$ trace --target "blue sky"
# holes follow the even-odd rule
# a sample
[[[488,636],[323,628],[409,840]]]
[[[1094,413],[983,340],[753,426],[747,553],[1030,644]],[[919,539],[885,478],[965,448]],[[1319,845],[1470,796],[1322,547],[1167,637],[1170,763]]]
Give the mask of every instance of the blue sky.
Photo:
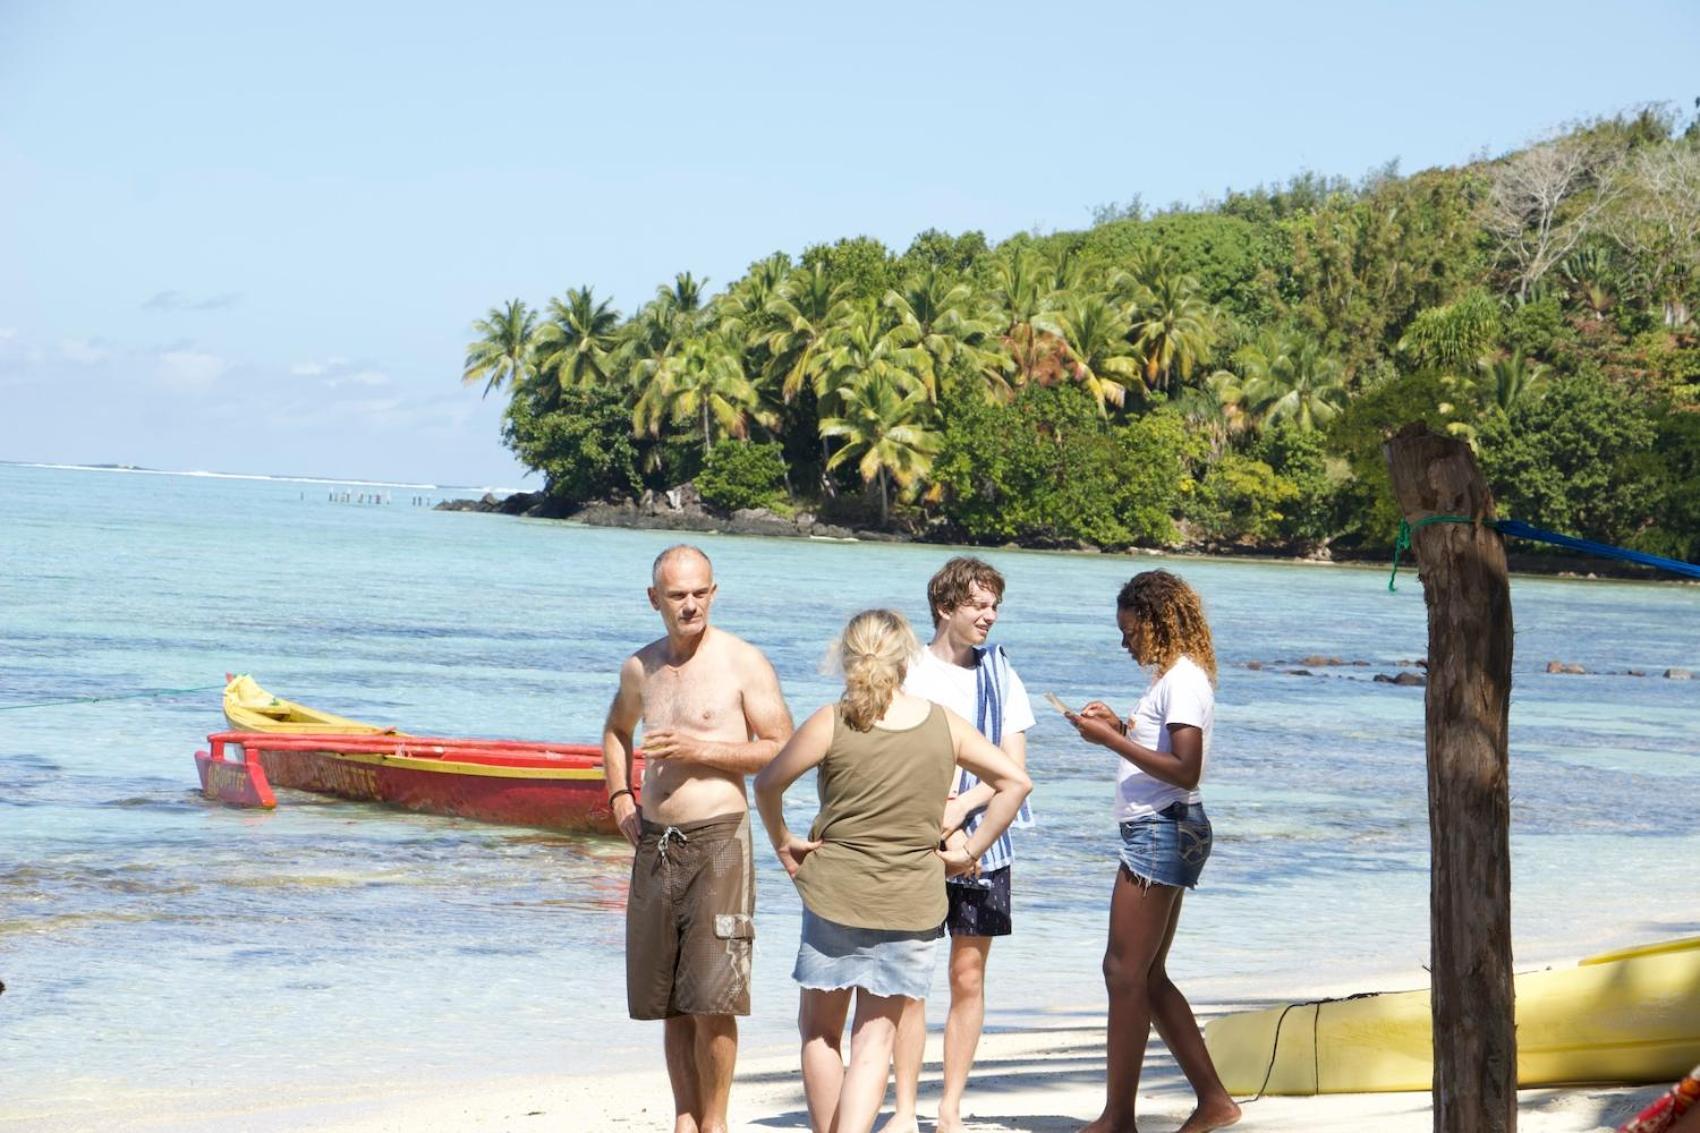
[[[982,229],[995,241],[1020,230],[1084,227],[1092,206],[1141,194],[1148,204],[1191,201],[1309,169],[1354,177],[1395,157],[1406,172],[1507,150],[1570,120],[1664,99],[1688,107],[1700,92],[1700,4],[1681,2],[1194,4],[379,4],[81,3],[0,0],[0,458],[520,486],[521,471],[499,444],[499,406],[457,383],[469,322],[509,296],[537,303],[587,283],[628,312],[680,269],[708,276],[716,289],[766,253],[866,233],[900,251],[920,229]]]

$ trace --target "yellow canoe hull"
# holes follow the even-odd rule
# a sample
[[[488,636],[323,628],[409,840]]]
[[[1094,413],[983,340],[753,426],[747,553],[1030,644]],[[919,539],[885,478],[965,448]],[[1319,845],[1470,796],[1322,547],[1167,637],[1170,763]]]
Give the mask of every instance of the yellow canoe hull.
[[[1525,1087],[1584,1082],[1657,1083],[1675,1081],[1700,1063],[1700,936],[1589,957],[1574,967],[1518,974],[1515,978],[1518,1084]],[[1426,989],[1320,1003],[1303,1003],[1221,1017],[1206,1026],[1206,1043],[1225,1086],[1235,1094],[1299,1095],[1432,1089],[1431,999]]]
[[[285,735],[300,735],[329,732],[352,735],[402,734],[391,728],[385,728],[342,717],[275,696],[247,675],[236,675],[229,680],[223,694],[224,715],[232,730]]]

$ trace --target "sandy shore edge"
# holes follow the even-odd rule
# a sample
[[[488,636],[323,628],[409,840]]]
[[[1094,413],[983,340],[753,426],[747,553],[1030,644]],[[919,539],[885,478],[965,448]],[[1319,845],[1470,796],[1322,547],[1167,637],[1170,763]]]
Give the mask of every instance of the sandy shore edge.
[[[671,1130],[671,1102],[657,1035],[655,1066],[618,1072],[425,1084],[374,1091],[290,1083],[283,1067],[277,1080],[198,1092],[170,1089],[98,1094],[31,1113],[0,1113],[0,1130],[57,1133],[96,1128],[127,1133],[282,1133],[300,1130],[338,1133],[519,1133]],[[987,1033],[981,1045],[966,1106],[974,1133],[1073,1133],[1100,1111],[1103,1096],[1102,1023],[1075,1019],[1063,1023]],[[1425,1133],[1433,1128],[1429,1097],[1424,1092],[1260,1099],[1247,1104],[1239,1129],[1336,1133],[1373,1129],[1378,1133]],[[795,1050],[769,1049],[742,1056],[733,1092],[732,1128],[741,1131],[794,1131],[808,1128]],[[1614,1128],[1667,1088],[1651,1086],[1525,1090],[1520,1094],[1519,1129],[1536,1133],[1593,1133]],[[1173,1133],[1191,1110],[1192,1096],[1178,1069],[1154,1038],[1142,1085],[1141,1128],[1144,1133]],[[938,1093],[939,1035],[931,1035],[921,1093],[922,1129],[929,1132]],[[1220,1012],[1201,1006],[1200,1019]]]

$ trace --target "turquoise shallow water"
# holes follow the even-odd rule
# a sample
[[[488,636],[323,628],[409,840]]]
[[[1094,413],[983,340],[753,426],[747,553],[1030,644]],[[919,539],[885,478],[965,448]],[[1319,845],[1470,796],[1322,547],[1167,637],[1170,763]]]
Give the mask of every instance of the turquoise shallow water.
[[[628,856],[623,844],[402,814],[286,792],[271,815],[225,809],[198,798],[191,752],[220,722],[216,691],[0,713],[0,1099],[45,1106],[107,1088],[218,1083],[287,1068],[295,1080],[362,1082],[561,1071],[654,1060],[655,1029],[623,1018],[622,905]],[[621,657],[659,630],[642,594],[648,562],[670,537],[409,508],[330,504],[324,486],[0,466],[0,706],[70,696],[215,684],[226,670],[250,671],[273,691],[338,712],[427,732],[595,740]],[[1207,597],[1223,664],[1209,803],[1219,839],[1201,891],[1189,899],[1172,967],[1198,999],[1285,996],[1418,967],[1427,960],[1427,828],[1421,692],[1369,681],[1424,651],[1424,609],[1415,577],[1389,596],[1383,571],[1242,562],[1171,560]],[[1700,589],[1518,578],[1512,781],[1515,923],[1522,966],[1700,928],[1692,875],[1700,856],[1700,682],[1544,674],[1547,659],[1578,661],[1591,670],[1700,668]],[[1113,863],[1112,765],[1040,704],[1030,750],[1040,825],[1017,844],[1018,934],[992,954],[992,1025],[1102,1003],[1097,971]],[[924,623],[924,581],[946,553],[938,548],[710,538],[722,590],[716,621],[768,650],[799,718],[835,692],[816,666],[835,629],[857,608],[892,603]],[[1117,584],[1157,559],[992,552],[1011,582],[999,633],[1032,690],[1129,706],[1143,681],[1119,650],[1110,611]],[[752,1047],[790,1043],[795,1001],[788,979],[798,904],[780,869],[760,853],[756,1008],[744,1031]],[[1303,678],[1244,665],[1310,654],[1372,662]],[[798,823],[807,821],[812,793],[794,791]]]

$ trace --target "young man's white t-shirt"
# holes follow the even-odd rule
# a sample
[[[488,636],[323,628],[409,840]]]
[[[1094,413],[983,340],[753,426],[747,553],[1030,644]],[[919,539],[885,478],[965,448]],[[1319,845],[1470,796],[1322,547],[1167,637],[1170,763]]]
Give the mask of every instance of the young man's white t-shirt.
[[[1172,751],[1169,724],[1198,726],[1202,732],[1201,780],[1208,763],[1212,736],[1214,693],[1208,674],[1189,657],[1183,656],[1149,687],[1130,718],[1129,737],[1145,748],[1164,753]],[[1116,808],[1118,822],[1150,817],[1176,802],[1200,803],[1201,792],[1174,786],[1144,772],[1126,759],[1121,759],[1118,773]]]
[[[903,690],[954,711],[972,725],[977,724],[977,670],[940,659],[929,649],[923,648],[919,655],[910,663],[903,686]],[[1008,687],[1004,690],[1002,728],[1005,736],[1030,730],[1036,722],[1024,685],[1011,666],[1008,670]]]

